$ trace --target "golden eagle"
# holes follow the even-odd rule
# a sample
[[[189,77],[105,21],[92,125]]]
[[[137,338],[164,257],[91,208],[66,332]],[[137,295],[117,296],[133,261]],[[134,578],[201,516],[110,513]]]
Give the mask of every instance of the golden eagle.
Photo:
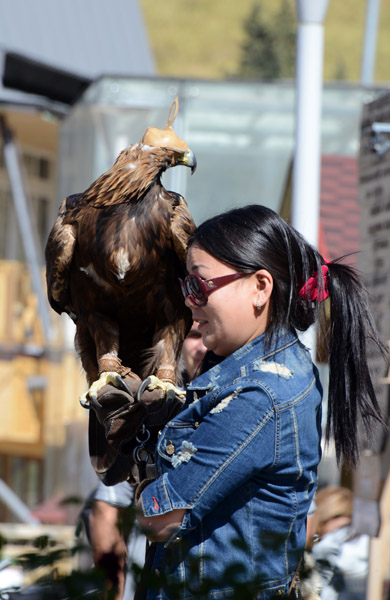
[[[167,126],[161,130],[153,127],[148,129],[140,142],[122,151],[113,166],[103,174],[84,192],[67,197],[61,204],[58,217],[50,233],[45,251],[48,299],[55,312],[67,312],[76,324],[75,343],[90,386],[103,372],[114,371],[123,377],[133,372],[142,379],[153,374],[161,379],[175,381],[179,354],[183,340],[191,324],[191,314],[184,304],[178,279],[184,276],[187,242],[195,226],[184,198],[179,194],[166,190],[161,183],[161,175],[168,168],[183,164],[195,171],[196,159],[188,145],[175,134],[172,125],[177,113],[178,105],[176,98],[170,110]]]

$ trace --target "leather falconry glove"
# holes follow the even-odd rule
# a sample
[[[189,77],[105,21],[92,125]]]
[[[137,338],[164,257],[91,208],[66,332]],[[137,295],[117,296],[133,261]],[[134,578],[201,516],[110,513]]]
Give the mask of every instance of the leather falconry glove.
[[[184,402],[171,392],[166,393],[163,389],[148,389],[147,385],[153,384],[155,378],[149,378],[142,382],[130,377],[122,378],[114,373],[110,383],[103,386],[95,393],[89,394],[90,421],[89,426],[89,441],[91,462],[100,479],[108,486],[127,479],[134,483],[147,476],[151,477],[151,470],[145,473],[146,464],[154,462],[153,455],[159,432],[182,408]],[[140,463],[143,468],[141,473]]]

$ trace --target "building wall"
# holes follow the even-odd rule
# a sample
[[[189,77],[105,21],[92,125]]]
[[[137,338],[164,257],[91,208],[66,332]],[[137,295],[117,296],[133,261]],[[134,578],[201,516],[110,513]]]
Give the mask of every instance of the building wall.
[[[0,475],[31,508],[43,499],[59,493],[87,494],[93,484],[92,467],[86,462],[87,414],[78,401],[78,397],[86,388],[86,381],[78,359],[64,339],[63,319],[53,312],[52,319],[54,338],[49,347],[45,342],[37,311],[36,298],[32,291],[28,267],[22,262],[1,260],[0,265],[0,299],[2,308],[0,326],[0,400],[2,408],[2,417],[0,421]],[[66,464],[69,458],[78,466],[83,465],[92,472],[80,475],[79,482],[86,479],[91,482],[89,489],[75,489],[71,465]],[[78,435],[73,437],[73,456],[69,456],[67,445],[72,428]],[[71,481],[66,477],[71,474]],[[5,516],[11,517],[8,511]]]

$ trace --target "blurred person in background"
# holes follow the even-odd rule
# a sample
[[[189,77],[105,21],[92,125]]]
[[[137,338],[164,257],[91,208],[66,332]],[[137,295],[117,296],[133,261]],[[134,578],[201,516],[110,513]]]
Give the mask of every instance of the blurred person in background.
[[[183,344],[181,355],[183,365],[182,376],[183,381],[182,382],[183,386],[184,386],[195,378],[200,370],[200,366],[207,350],[202,341],[202,335],[198,329],[198,323],[194,321],[190,330]]]
[[[315,498],[316,508],[314,515],[315,534],[317,539],[313,545],[311,554],[317,569],[322,579],[321,600],[364,600],[366,596],[366,586],[368,571],[369,545],[369,536],[355,532],[352,527],[353,494],[348,488],[333,486],[328,486],[317,491]]]
[[[87,535],[93,551],[93,559],[95,566],[102,569],[107,575],[107,589],[116,588],[115,600],[129,600],[133,598],[134,594],[133,577],[126,577],[126,572],[135,563],[142,567],[144,563],[146,539],[134,522],[134,514],[130,514],[134,499],[134,486],[124,481],[112,486],[105,486],[101,481],[86,503],[86,527]]]

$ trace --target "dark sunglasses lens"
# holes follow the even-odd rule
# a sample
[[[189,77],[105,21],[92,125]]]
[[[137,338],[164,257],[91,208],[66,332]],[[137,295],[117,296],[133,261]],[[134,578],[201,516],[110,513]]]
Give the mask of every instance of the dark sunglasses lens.
[[[186,280],[188,293],[195,304],[202,306],[207,303],[207,296],[205,295],[199,280],[195,275],[189,275]]]
[[[194,294],[198,297],[200,296],[201,298],[204,294],[199,281],[196,277],[192,276],[190,276],[190,284]]]

